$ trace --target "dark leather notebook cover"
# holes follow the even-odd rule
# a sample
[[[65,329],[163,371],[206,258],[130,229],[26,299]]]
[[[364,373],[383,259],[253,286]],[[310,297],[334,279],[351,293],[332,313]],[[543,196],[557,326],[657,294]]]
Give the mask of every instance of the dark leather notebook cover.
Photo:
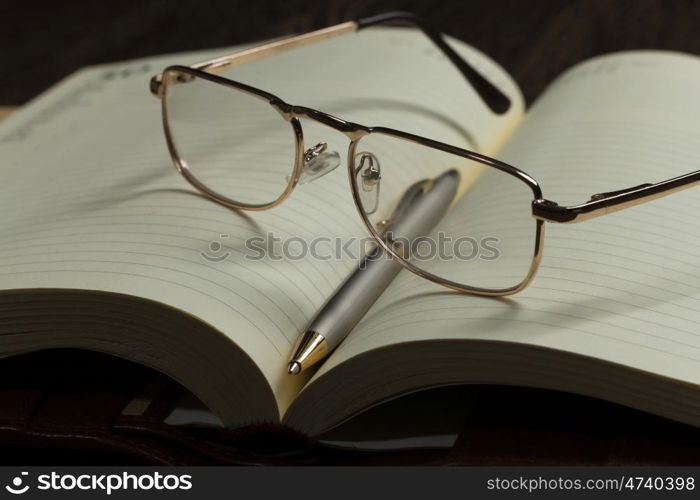
[[[18,356],[0,361],[0,448],[6,464],[25,465],[113,464],[206,465],[228,464],[315,465],[615,465],[697,465],[700,461],[700,430],[616,405],[579,396],[533,389],[498,387],[477,388],[476,406],[453,448],[448,450],[414,450],[369,452],[334,449],[283,427],[271,424],[239,429],[227,429],[198,426],[171,426],[164,422],[183,388],[165,377],[142,366],[100,354],[63,350]]]

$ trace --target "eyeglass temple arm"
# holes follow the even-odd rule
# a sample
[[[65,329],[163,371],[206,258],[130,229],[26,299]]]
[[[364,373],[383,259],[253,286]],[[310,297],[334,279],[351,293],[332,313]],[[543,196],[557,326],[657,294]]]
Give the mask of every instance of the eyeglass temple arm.
[[[700,170],[657,183],[647,183],[621,190],[592,195],[589,201],[581,204],[570,206],[562,206],[550,200],[540,199],[534,201],[532,207],[534,217],[548,222],[567,223],[580,222],[644,203],[693,187],[700,185]]]
[[[462,74],[467,81],[479,95],[486,105],[496,114],[504,114],[510,109],[511,101],[502,91],[495,86],[452,49],[439,31],[433,29],[421,18],[409,12],[389,12],[357,20],[358,30],[375,25],[400,21],[415,26],[425,34]]]
[[[217,74],[242,65],[295,49],[300,48],[357,31],[358,27],[357,22],[351,21],[314,31],[280,39],[205,61],[193,64],[189,67],[213,74]],[[157,97],[162,97],[162,85],[163,73],[152,76],[150,83],[151,93]]]
[[[511,103],[508,97],[472,67],[453,50],[445,41],[441,34],[426,25],[423,20],[413,14],[402,12],[392,12],[343,23],[311,32],[278,40],[213,59],[195,64],[190,67],[211,73],[216,73],[270,56],[333,38],[371,26],[388,22],[403,21],[414,25],[424,32],[428,37],[446,56],[464,76],[490,109],[497,114],[504,114],[510,107]],[[150,83],[151,92],[157,97],[161,97],[162,87],[162,74],[153,76]]]

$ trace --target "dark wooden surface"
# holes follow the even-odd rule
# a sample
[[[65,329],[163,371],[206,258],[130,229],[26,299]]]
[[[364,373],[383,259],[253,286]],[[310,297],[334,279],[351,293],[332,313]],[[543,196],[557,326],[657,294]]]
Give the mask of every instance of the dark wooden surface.
[[[299,32],[390,10],[410,10],[426,18],[437,28],[473,44],[492,56],[513,74],[530,102],[559,73],[576,62],[598,54],[620,50],[651,48],[679,50],[700,55],[700,2],[693,0],[456,0],[435,1],[399,0],[297,0],[277,1],[195,0],[143,0],[128,2],[96,2],[92,0],[74,0],[67,2],[40,2],[27,0],[0,4],[0,104],[21,104],[58,80],[85,65],[169,52],[230,45]]]
[[[483,0],[449,1],[367,0],[218,1],[148,0],[106,3],[88,0],[65,2],[3,2],[0,6],[0,103],[20,105],[65,76],[85,65],[169,52],[230,45],[298,32],[389,10],[409,10],[424,16],[435,26],[486,51],[513,74],[530,102],[560,72],[582,59],[611,51],[645,48],[671,49],[700,54],[700,1],[684,0]],[[692,463],[700,457],[700,430],[607,403],[565,394],[514,388],[483,388],[475,412],[448,461],[452,463],[515,464],[549,463],[594,464]],[[2,448],[3,463],[130,463],[128,457],[113,455],[92,456],[65,449]],[[35,383],[56,382],[58,369],[64,382],[81,380],[81,364],[65,360],[56,365],[37,363]],[[140,369],[121,363],[88,363],[92,370],[99,366],[103,370],[92,379],[110,384],[138,375]],[[3,370],[2,384],[12,383],[12,371]],[[395,463],[398,459],[388,460],[366,458],[369,463]]]

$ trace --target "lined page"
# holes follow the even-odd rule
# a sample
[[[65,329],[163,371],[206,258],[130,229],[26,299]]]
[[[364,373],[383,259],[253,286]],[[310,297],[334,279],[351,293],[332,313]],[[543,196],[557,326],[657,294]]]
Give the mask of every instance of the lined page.
[[[155,58],[98,67],[81,71],[0,125],[0,166],[3,183],[0,253],[0,290],[27,288],[62,288],[99,290],[138,296],[174,306],[205,321],[240,345],[262,369],[282,407],[286,407],[304,378],[283,376],[293,341],[319,307],[356,264],[353,258],[252,260],[245,242],[252,237],[299,238],[308,242],[315,237],[362,238],[366,233],[352,203],[344,164],[320,180],[299,187],[284,204],[269,211],[239,213],[202,198],[173,170],[164,142],[160,118],[160,102],[148,93],[148,78],[169,64],[189,64],[228,52],[218,51]],[[514,100],[513,110],[504,117],[495,117],[486,110],[453,67],[419,33],[410,30],[374,29],[240,67],[225,75],[272,92],[291,103],[316,107],[363,124],[391,126],[474,149],[493,150],[520,118],[523,104],[515,85],[500,68],[479,53],[460,44],[456,47]],[[325,141],[344,158],[348,139],[316,124],[303,123],[307,145]]]
[[[413,340],[444,339],[485,339],[529,344],[591,356],[695,384],[700,383],[700,232],[697,215],[700,211],[700,191],[696,188],[581,224],[547,225],[543,260],[535,281],[524,292],[502,299],[467,296],[450,292],[403,271],[348,339],[327,363],[317,377],[346,359],[370,349]],[[652,51],[624,53],[597,58],[575,67],[556,81],[541,97],[497,157],[525,170],[539,180],[546,198],[567,204],[585,202],[592,194],[655,182],[700,169],[700,102],[696,97],[700,82],[700,58]],[[455,207],[458,217],[490,218],[486,204]],[[470,278],[456,270],[455,277]]]

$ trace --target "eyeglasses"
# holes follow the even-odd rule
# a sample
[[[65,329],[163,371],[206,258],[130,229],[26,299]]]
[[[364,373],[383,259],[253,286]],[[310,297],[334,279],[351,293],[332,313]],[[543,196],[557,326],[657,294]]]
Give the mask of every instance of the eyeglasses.
[[[542,257],[545,222],[574,223],[611,213],[700,184],[700,170],[655,184],[648,183],[621,190],[593,195],[588,202],[566,207],[544,198],[539,185],[532,177],[517,168],[475,152],[391,128],[367,126],[344,120],[312,108],[289,104],[268,92],[216,75],[223,70],[386,22],[402,21],[420,29],[453,64],[493,113],[503,114],[511,107],[510,99],[457,54],[438,33],[410,13],[387,13],[280,40],[191,66],[170,66],[150,80],[150,91],[161,99],[165,137],[174,165],[190,184],[211,199],[232,209],[267,210],[283,202],[297,186],[322,176],[341,165],[340,156],[321,143],[305,149],[301,119],[313,121],[339,131],[348,138],[347,168],[353,200],[368,231],[380,247],[405,268],[429,280],[462,292],[481,295],[502,296],[522,291],[532,281]],[[439,189],[430,196],[443,198],[441,204],[450,208],[420,234],[412,233],[407,245],[403,234],[394,234],[391,229],[403,227],[395,218],[408,193],[415,198]],[[446,180],[458,183],[454,189],[445,187]]]

